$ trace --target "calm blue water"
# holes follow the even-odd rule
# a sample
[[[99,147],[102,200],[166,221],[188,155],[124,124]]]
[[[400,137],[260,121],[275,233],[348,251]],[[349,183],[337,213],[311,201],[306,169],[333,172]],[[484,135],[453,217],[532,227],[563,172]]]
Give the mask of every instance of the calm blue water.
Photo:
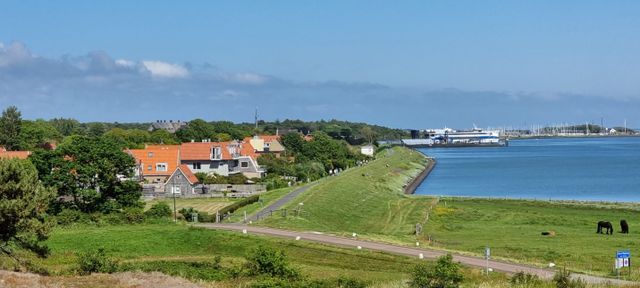
[[[462,196],[523,198],[532,199],[592,200],[640,202],[640,138],[617,138],[550,139],[509,141],[510,147],[492,148],[488,147],[454,148],[438,148],[418,149],[424,153],[437,159],[437,166],[417,190],[415,194]]]

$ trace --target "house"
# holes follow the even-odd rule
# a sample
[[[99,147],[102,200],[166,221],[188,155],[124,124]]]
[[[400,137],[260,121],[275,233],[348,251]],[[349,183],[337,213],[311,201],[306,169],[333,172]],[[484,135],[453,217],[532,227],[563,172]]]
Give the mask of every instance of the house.
[[[244,174],[247,178],[261,178],[264,173],[264,169],[260,168],[256,160],[258,155],[253,147],[250,143],[236,141],[224,142],[206,142],[197,142],[185,143],[181,144],[180,159],[181,164],[187,165],[192,172],[196,173],[200,172],[210,174],[212,173],[224,176],[240,173]]]
[[[169,177],[173,174],[180,164],[180,145],[146,145],[144,149],[129,149],[125,151],[135,158],[136,162],[136,166],[135,175],[141,180],[147,183],[156,184],[165,183]]]
[[[174,133],[182,128],[187,126],[188,122],[168,120],[170,121],[164,120],[157,120],[156,122],[151,124],[147,131],[151,132],[157,130],[165,130],[171,133]]]
[[[22,159],[26,159],[31,155],[31,151],[7,151],[4,147],[0,146],[0,159],[15,159],[13,158]]]
[[[186,165],[179,165],[167,180],[164,184],[165,195],[174,195],[187,196],[195,194],[195,187],[198,183],[197,177],[191,172],[190,168]]]
[[[280,135],[261,135],[259,136],[257,135],[253,137],[249,137],[245,138],[243,142],[248,143],[252,146],[254,150],[258,155],[263,154],[273,154],[277,156],[275,157],[280,157],[285,150],[284,146],[280,142]]]
[[[360,149],[361,154],[369,156],[373,156],[375,151],[373,145],[364,145],[366,146],[362,146]]]

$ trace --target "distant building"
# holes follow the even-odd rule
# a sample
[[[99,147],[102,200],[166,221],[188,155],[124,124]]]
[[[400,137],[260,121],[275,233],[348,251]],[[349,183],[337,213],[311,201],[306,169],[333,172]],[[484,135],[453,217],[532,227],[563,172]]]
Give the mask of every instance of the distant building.
[[[31,151],[8,151],[2,146],[0,146],[0,159],[15,159],[13,158],[22,159],[26,159],[31,155]]]
[[[360,149],[361,154],[369,156],[373,156],[375,151],[374,146],[372,145],[364,145],[366,146],[362,146]]]
[[[267,154],[273,154],[277,156],[275,157],[280,157],[282,152],[286,151],[284,147],[280,142],[280,135],[261,135],[259,136],[257,135],[253,137],[248,137],[244,139],[243,143],[248,143],[252,146],[254,150],[258,155]]]
[[[156,122],[152,123],[148,129],[148,131],[163,130],[165,130],[171,133],[174,133],[182,128],[187,126],[188,124],[187,122],[179,121],[179,120],[174,122],[173,120],[157,120]]]

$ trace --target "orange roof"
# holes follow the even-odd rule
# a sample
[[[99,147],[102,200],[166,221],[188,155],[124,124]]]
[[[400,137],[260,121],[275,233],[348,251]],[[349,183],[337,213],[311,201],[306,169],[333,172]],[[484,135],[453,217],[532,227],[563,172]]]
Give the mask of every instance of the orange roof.
[[[29,151],[12,151],[0,150],[0,159],[11,159],[15,158],[20,159],[27,159],[31,154],[31,152]]]
[[[143,175],[171,175],[179,165],[180,155],[180,145],[149,145],[142,149],[131,149],[127,150],[136,160],[136,161],[141,167]],[[158,164],[163,163],[167,165],[165,170],[158,171]]]
[[[231,160],[235,157],[229,152],[232,142],[193,142],[191,143],[183,143],[181,147],[181,160],[191,161],[200,160],[211,160],[211,150],[215,147],[220,147],[221,155],[221,160]],[[247,142],[237,142],[240,146],[240,151],[238,151],[241,156],[249,156],[255,158],[256,154],[252,146]]]
[[[178,169],[176,169],[176,173],[179,170],[184,174],[188,181],[192,184],[198,183],[199,182],[198,178],[194,175],[187,165],[181,164],[183,165],[178,166]]]

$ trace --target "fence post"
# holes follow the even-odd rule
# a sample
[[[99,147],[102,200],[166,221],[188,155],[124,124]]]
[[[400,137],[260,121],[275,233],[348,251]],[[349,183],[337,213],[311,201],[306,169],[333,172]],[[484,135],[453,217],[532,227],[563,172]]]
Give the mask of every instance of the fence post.
[[[246,225],[247,221],[247,216],[246,211],[242,211],[244,212],[244,222]]]
[[[216,223],[219,223],[220,221],[220,217],[219,210],[216,210]]]

